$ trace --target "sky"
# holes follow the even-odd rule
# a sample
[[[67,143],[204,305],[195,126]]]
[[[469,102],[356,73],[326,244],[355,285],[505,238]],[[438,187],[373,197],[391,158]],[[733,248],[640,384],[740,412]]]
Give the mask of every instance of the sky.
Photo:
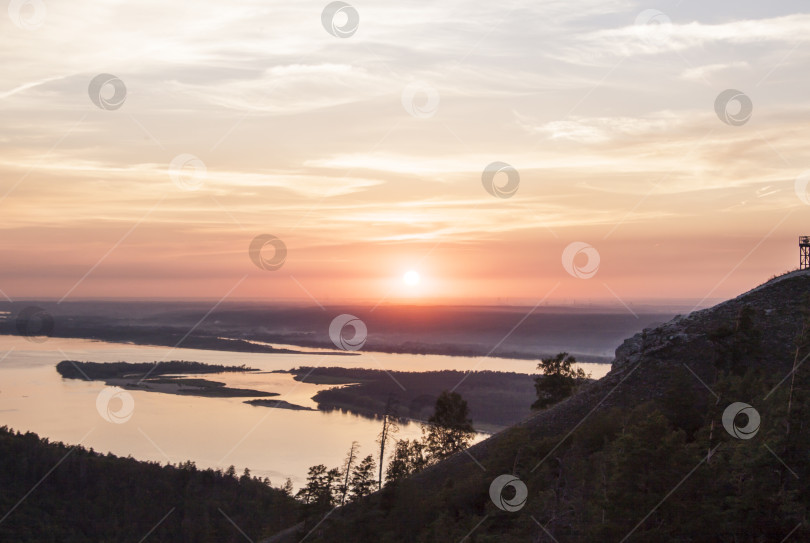
[[[609,303],[627,307],[664,299],[700,304],[736,295],[798,265],[797,235],[810,233],[809,69],[810,11],[805,2],[571,0],[411,2],[150,1],[11,1],[0,19],[0,256],[0,299],[164,298],[281,301],[327,304],[350,299],[381,303],[453,300],[465,303]]]

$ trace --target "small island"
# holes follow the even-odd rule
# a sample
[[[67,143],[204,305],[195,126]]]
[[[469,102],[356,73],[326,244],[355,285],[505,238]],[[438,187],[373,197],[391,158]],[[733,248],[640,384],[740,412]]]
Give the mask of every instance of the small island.
[[[287,402],[282,400],[255,399],[246,401],[244,403],[254,406],[258,406],[285,409],[297,411],[317,411],[317,409],[298,405]]]
[[[244,366],[228,366],[186,361],[174,361],[143,363],[116,362],[110,363],[84,362],[69,360],[63,360],[57,364],[56,370],[63,378],[105,381],[108,386],[118,386],[127,389],[181,395],[228,398],[233,397],[277,397],[279,393],[228,387],[222,382],[199,378],[188,378],[184,375],[192,374],[196,375],[232,372],[254,372],[258,370]]]

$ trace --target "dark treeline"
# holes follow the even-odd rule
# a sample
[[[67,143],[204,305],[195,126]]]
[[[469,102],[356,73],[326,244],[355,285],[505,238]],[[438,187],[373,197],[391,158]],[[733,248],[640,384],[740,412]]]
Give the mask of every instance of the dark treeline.
[[[202,541],[235,542],[246,540],[240,529],[253,540],[268,536],[297,523],[301,510],[300,504],[290,496],[291,487],[288,483],[284,489],[271,488],[269,480],[250,476],[247,470],[239,477],[232,467],[225,471],[197,469],[192,461],[172,466],[101,454],[79,447],[72,447],[42,439],[32,433],[23,434],[1,427],[0,435],[0,541],[35,542],[161,541],[182,542]]]
[[[65,360],[58,363],[56,367],[57,371],[62,377],[77,379],[91,379],[102,380],[127,376],[136,377],[148,374],[152,376],[171,374],[197,374],[231,372],[239,372],[258,371],[245,365],[237,366],[228,366],[188,361],[173,361],[140,363],[118,362],[100,363]]]
[[[526,374],[486,371],[468,373],[450,370],[421,372],[384,371],[371,369],[330,368],[314,368],[303,367],[292,371],[297,378],[312,382],[340,382],[357,384],[320,391],[313,397],[321,409],[342,409],[369,416],[378,416],[383,414],[389,398],[394,398],[399,404],[398,412],[401,417],[425,421],[432,414],[435,403],[442,391],[455,389],[468,401],[471,418],[485,429],[504,427],[518,422],[531,413],[530,407],[536,398],[534,377]]]
[[[374,455],[370,454],[361,459],[358,442],[353,442],[342,465],[329,469],[323,464],[310,467],[306,485],[295,495],[306,507],[307,518],[311,520],[323,514],[333,507],[359,501],[386,486],[396,485],[399,481],[466,449],[475,435],[467,403],[458,393],[443,391],[436,400],[434,413],[422,427],[422,439],[402,440],[395,439],[399,430],[396,404],[392,397],[388,402],[381,420],[381,430],[376,441],[378,447]],[[388,468],[383,467],[388,456]]]

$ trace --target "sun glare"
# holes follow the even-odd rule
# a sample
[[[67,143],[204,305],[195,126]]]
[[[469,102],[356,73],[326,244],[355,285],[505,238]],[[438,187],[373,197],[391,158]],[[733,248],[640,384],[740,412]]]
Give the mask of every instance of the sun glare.
[[[421,279],[419,273],[414,270],[409,270],[403,275],[403,280],[406,284],[410,286],[414,286],[418,285]]]

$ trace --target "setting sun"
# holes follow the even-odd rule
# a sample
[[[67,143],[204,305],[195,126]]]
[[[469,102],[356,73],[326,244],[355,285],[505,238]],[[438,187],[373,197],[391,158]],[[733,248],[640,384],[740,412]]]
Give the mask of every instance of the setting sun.
[[[419,273],[414,270],[409,270],[404,274],[403,279],[406,285],[415,286],[419,284],[421,279]]]

